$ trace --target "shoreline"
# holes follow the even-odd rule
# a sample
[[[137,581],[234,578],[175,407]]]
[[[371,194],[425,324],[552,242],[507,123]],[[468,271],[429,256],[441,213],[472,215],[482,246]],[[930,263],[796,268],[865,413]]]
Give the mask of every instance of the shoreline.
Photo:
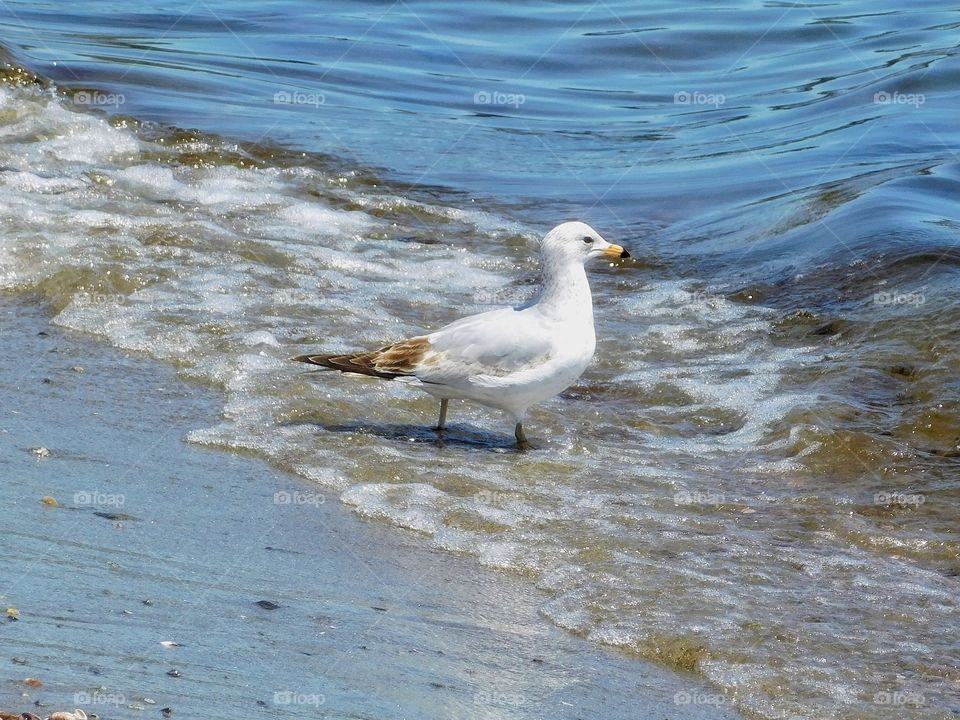
[[[429,549],[418,534],[356,517],[334,494],[249,457],[188,445],[182,438],[220,413],[218,392],[179,380],[171,367],[108,347],[92,338],[52,327],[40,308],[6,296],[0,300],[0,334],[9,349],[0,363],[0,437],[8,450],[1,462],[10,481],[5,552],[0,560],[0,601],[18,609],[20,618],[2,623],[7,672],[0,679],[0,708],[41,715],[77,708],[105,717],[130,715],[223,718],[239,715],[399,718],[580,718],[737,718],[725,699],[703,683],[574,637],[538,615],[543,593],[518,578],[478,566],[471,558]],[[42,681],[42,688],[23,684],[28,677]],[[42,503],[48,495],[60,506]]]

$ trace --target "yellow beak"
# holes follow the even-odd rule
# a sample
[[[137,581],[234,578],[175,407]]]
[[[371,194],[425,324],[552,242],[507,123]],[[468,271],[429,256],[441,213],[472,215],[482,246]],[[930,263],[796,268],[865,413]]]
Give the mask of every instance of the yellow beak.
[[[630,254],[621,246],[616,244],[610,244],[610,246],[604,250],[602,257],[612,259],[629,258]]]

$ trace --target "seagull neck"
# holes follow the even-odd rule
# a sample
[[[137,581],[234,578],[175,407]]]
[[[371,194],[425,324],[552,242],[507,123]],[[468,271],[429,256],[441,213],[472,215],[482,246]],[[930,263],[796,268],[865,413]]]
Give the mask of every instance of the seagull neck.
[[[543,264],[543,287],[538,304],[542,312],[548,316],[566,319],[580,318],[592,323],[593,316],[591,292],[584,267],[579,263],[565,263],[561,264]]]

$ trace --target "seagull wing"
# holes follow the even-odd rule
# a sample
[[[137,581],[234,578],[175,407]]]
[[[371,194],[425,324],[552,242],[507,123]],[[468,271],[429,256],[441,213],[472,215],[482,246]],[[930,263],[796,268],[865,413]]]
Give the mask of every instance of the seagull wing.
[[[503,308],[464,318],[442,328],[426,337],[430,347],[417,364],[414,373],[422,382],[456,385],[466,380],[482,377],[500,378],[541,365],[549,360],[553,350],[550,337],[539,324],[537,315],[526,309]]]
[[[294,360],[334,370],[377,377],[459,387],[471,385],[499,385],[511,376],[534,373],[555,355],[550,335],[543,327],[539,317],[528,309],[503,308],[463,318],[428,335],[414,337],[368,352],[341,354],[314,354],[298,356]]]

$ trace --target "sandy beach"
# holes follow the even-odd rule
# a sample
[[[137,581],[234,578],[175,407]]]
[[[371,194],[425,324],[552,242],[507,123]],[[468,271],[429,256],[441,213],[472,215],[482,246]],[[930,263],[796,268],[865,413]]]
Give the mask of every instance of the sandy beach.
[[[215,391],[179,380],[172,369],[49,326],[38,307],[6,299],[0,307],[0,334],[6,350],[0,363],[0,461],[6,481],[5,552],[0,556],[1,602],[19,615],[2,623],[0,708],[44,715],[77,707],[104,718],[172,716],[206,718],[310,716],[337,718],[735,718],[718,694],[690,678],[593,646],[558,629],[537,614],[540,593],[519,579],[478,567],[468,558],[428,550],[420,535],[356,518],[332,495],[256,460],[190,446],[182,438],[192,428],[211,421],[219,406]]]

